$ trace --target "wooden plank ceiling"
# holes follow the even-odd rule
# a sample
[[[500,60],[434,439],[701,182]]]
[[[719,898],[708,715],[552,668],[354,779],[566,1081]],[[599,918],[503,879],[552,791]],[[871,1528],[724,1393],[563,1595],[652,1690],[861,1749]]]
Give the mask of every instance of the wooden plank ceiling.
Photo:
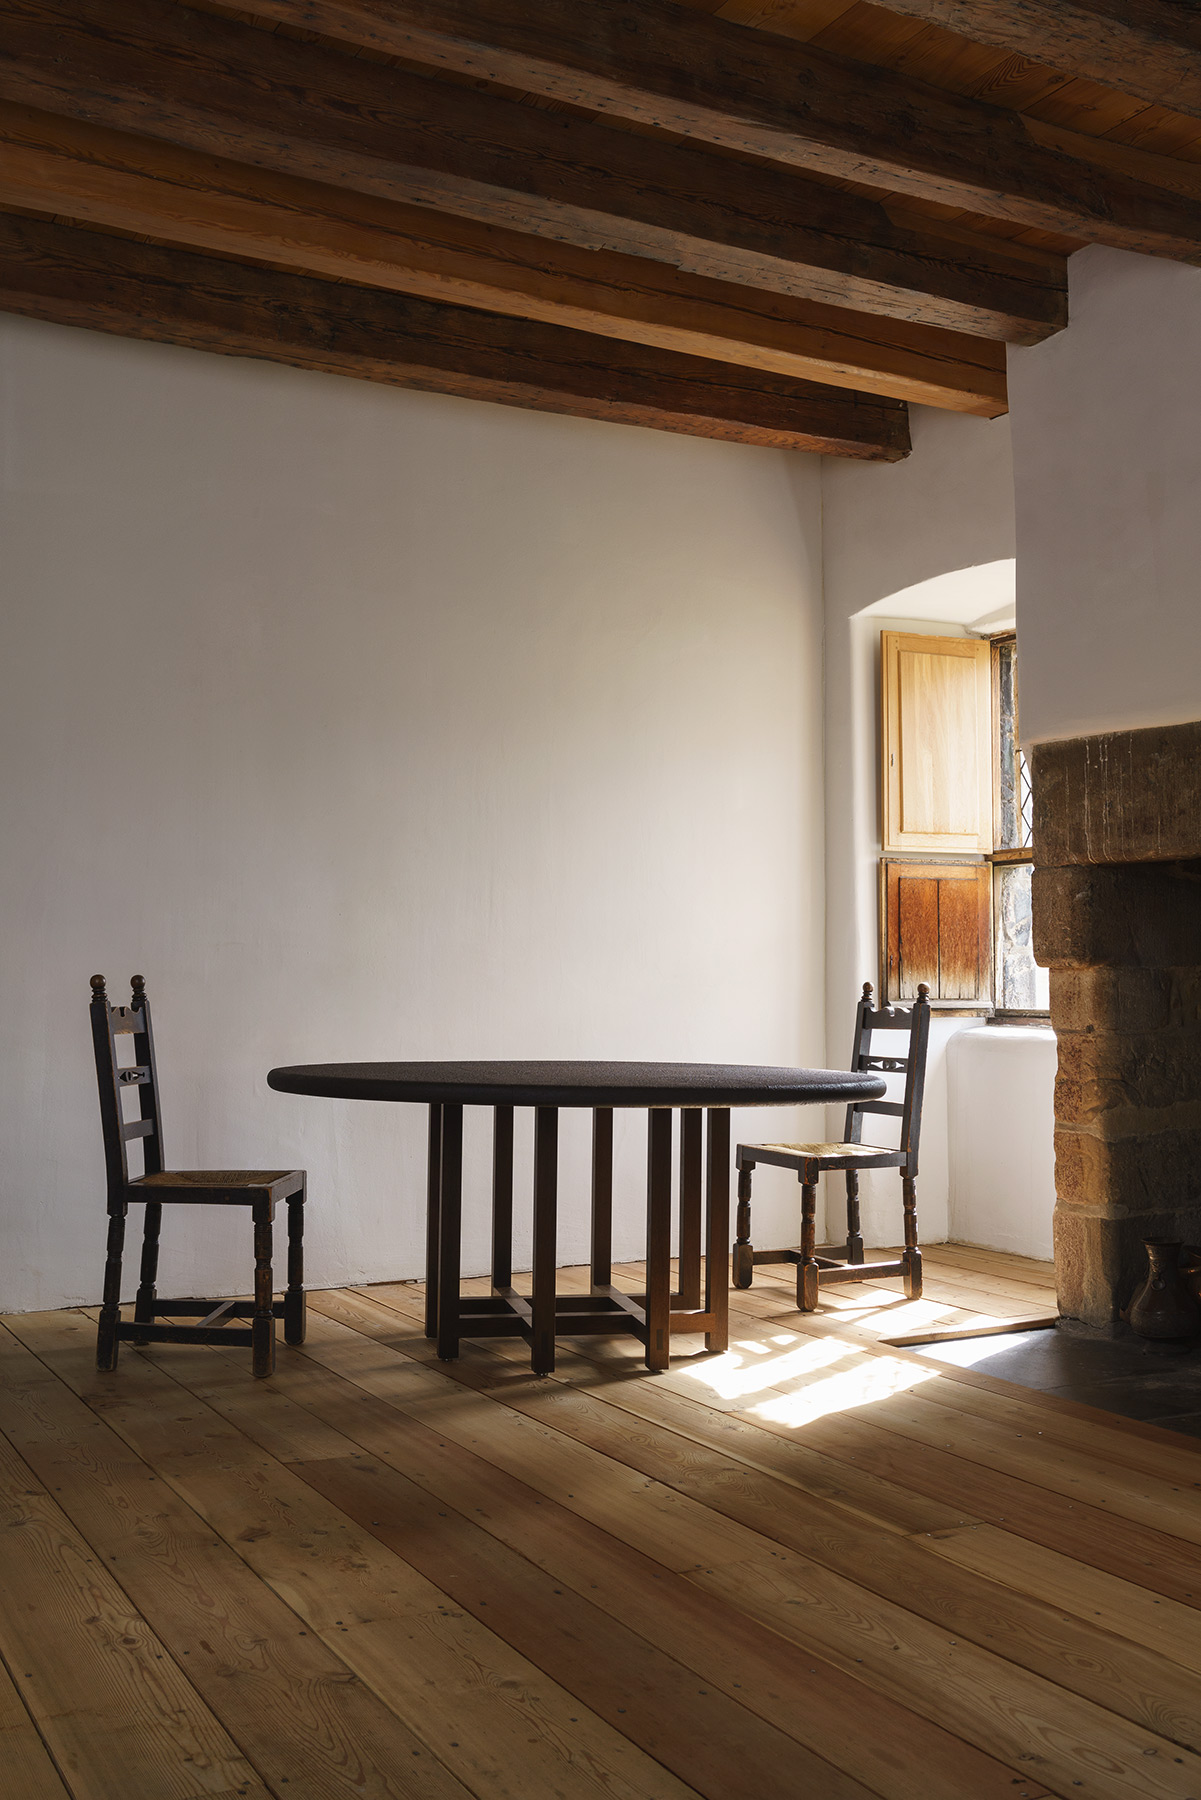
[[[47,319],[558,412],[746,442],[888,461],[906,454],[908,400],[991,417],[1005,411],[1005,343],[1035,344],[1066,324],[1066,255],[1089,241],[1201,263],[1201,25],[1175,0],[897,0],[888,8],[836,0],[478,0],[253,0],[250,9],[179,0],[0,0],[0,308]]]

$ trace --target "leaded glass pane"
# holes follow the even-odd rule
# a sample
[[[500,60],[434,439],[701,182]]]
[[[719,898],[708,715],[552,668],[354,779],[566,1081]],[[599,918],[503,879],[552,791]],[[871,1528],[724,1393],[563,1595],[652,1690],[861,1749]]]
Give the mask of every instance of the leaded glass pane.
[[[1031,895],[1033,864],[1006,864],[997,866],[994,894],[996,929],[996,1006],[1005,1011],[1046,1011],[1049,1007],[1049,973],[1035,963],[1031,940]]]

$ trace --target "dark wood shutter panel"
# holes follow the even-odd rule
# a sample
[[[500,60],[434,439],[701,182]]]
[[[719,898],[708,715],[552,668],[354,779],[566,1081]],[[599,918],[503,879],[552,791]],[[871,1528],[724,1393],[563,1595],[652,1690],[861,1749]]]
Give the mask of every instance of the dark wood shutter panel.
[[[919,982],[928,983],[933,1001],[986,1004],[991,998],[991,865],[984,863],[905,863],[886,861],[882,865],[883,940],[883,991],[886,1001],[907,1001],[916,998]]]
[[[898,935],[898,964],[900,975],[900,994],[916,997],[919,983],[926,983],[935,997],[939,992],[939,894],[937,882],[901,876],[898,885],[899,930]]]

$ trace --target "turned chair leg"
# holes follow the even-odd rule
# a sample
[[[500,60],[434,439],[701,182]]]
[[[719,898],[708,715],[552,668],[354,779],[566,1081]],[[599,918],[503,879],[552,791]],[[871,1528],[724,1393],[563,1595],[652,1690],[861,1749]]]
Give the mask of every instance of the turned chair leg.
[[[737,1182],[736,1240],[733,1250],[733,1284],[740,1289],[750,1288],[753,1280],[753,1249],[750,1239],[751,1202],[753,1163],[739,1168]]]
[[[859,1177],[857,1172],[850,1170],[846,1171],[847,1212],[846,1260],[852,1264],[862,1264],[864,1260],[864,1248],[860,1222]]]
[[[141,1257],[139,1285],[136,1296],[134,1316],[135,1323],[150,1324],[154,1323],[156,1303],[156,1283],[162,1211],[162,1204],[148,1203],[144,1209],[144,1231]],[[144,1337],[134,1337],[134,1344],[146,1344],[149,1340]]]
[[[298,1346],[304,1344],[306,1333],[306,1308],[303,1281],[303,1246],[305,1191],[303,1186],[299,1193],[288,1199],[288,1213],[287,1286],[284,1303],[284,1335],[286,1343]]]
[[[252,1318],[252,1372],[255,1377],[269,1376],[275,1368],[275,1320],[273,1308],[273,1203],[269,1200],[258,1200],[253,1205],[255,1271],[254,1282],[254,1310]]]
[[[120,1302],[126,1207],[110,1209],[102,1303],[98,1324],[97,1349],[97,1368],[102,1371],[113,1371],[117,1366],[119,1347],[117,1329],[120,1323]]]
[[[904,1219],[904,1247],[902,1259],[905,1265],[903,1280],[907,1298],[914,1301],[922,1295],[922,1264],[921,1253],[918,1247],[916,1207],[915,1180],[906,1177],[902,1179]]]
[[[799,1311],[811,1312],[817,1309],[819,1290],[819,1266],[816,1260],[816,1210],[817,1188],[815,1173],[813,1181],[807,1181],[801,1175],[802,1209],[800,1259],[797,1272],[797,1306]]]

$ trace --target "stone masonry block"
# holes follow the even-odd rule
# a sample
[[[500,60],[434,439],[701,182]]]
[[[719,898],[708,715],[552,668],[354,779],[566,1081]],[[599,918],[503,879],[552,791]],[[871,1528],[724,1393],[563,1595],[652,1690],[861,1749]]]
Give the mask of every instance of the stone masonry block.
[[[1087,1130],[1069,1130],[1060,1121],[1055,1132],[1057,1202],[1067,1208],[1083,1206],[1100,1212],[1125,1216],[1155,1215],[1169,1218],[1201,1207],[1201,1129],[1165,1130],[1153,1134],[1106,1137]]]
[[[1183,1017],[1183,1006],[1174,1004],[1174,977],[1179,971],[1127,968],[1073,968],[1052,970],[1050,977],[1050,1007],[1056,1030],[1061,1033],[1105,1031],[1128,1032],[1150,1032],[1168,1025],[1174,1016]]]
[[[1148,1269],[1144,1238],[1178,1238],[1185,1242],[1201,1242],[1201,1205],[1183,1215],[1148,1214],[1137,1217],[1103,1217],[1059,1207],[1054,1218],[1054,1248],[1059,1309],[1064,1317],[1080,1321],[1102,1331],[1113,1328]]]
[[[1039,963],[1057,971],[1102,967],[1166,969],[1201,965],[1201,887],[1172,866],[1136,865],[1120,868],[1039,865],[1033,873],[1033,944]]]
[[[1194,1106],[1201,1103],[1201,1027],[1195,1026],[1136,1033],[1097,1031],[1060,1032],[1058,1039],[1059,1116],[1079,1122],[1097,1112],[1135,1109],[1156,1110]]]
[[[1038,744],[1033,749],[1034,839],[1038,861],[1049,865],[1157,862],[1201,857],[1201,721]]]

